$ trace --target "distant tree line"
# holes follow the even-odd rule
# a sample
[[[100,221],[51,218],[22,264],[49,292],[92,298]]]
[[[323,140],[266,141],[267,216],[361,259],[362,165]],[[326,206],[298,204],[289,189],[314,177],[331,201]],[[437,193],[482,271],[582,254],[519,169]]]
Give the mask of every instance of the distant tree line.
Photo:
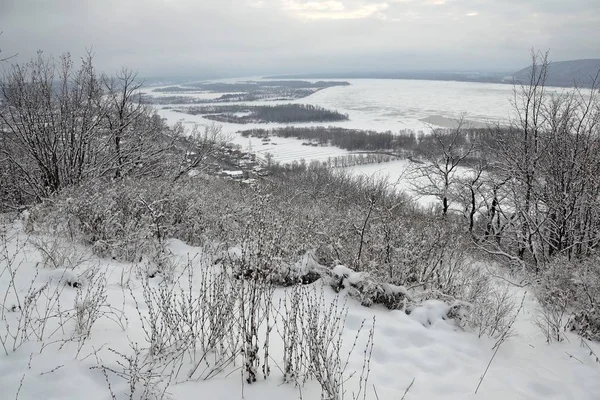
[[[262,138],[272,136],[310,140],[324,146],[329,145],[338,147],[349,151],[364,150],[398,150],[405,147],[403,142],[406,140],[411,141],[410,137],[403,137],[397,136],[389,132],[380,133],[372,131],[368,131],[335,127],[297,127],[292,126],[283,128],[267,129],[253,129],[240,132],[244,137],[257,137]]]
[[[203,114],[204,118],[220,122],[224,122],[244,124],[251,123],[266,123],[270,122],[281,123],[324,122],[343,121],[349,119],[348,115],[337,111],[329,110],[319,106],[298,104],[284,104],[286,105],[262,106],[228,105],[218,106],[203,106],[187,108],[179,111],[194,115]]]
[[[277,88],[272,88],[272,90],[264,90],[240,93],[226,93],[214,99],[206,99],[189,96],[179,96],[175,95],[169,96],[154,96],[146,95],[142,96],[142,101],[147,104],[158,104],[162,105],[169,104],[201,104],[224,103],[242,102],[263,101],[288,100],[300,99],[314,94],[317,90],[313,89],[299,89]]]
[[[468,148],[471,143],[485,143],[487,146],[478,146],[477,150],[472,152],[467,159],[463,160],[465,165],[475,162],[478,158],[485,158],[488,150],[493,148],[492,144],[494,140],[492,133],[489,129],[476,128],[464,129],[436,129],[433,134],[417,133],[411,130],[404,130],[394,134],[390,131],[382,132],[334,127],[298,127],[290,126],[281,128],[265,129],[261,128],[240,131],[243,137],[250,137],[265,138],[272,136],[309,140],[313,143],[324,146],[335,146],[350,151],[385,152],[401,157],[411,157],[420,158],[438,149],[438,140],[447,141],[451,139],[454,147]]]
[[[253,92],[262,89],[272,90],[285,88],[292,89],[321,89],[338,86],[346,86],[351,85],[347,82],[343,81],[323,81],[313,82],[294,80],[279,80],[277,81],[251,81],[230,83],[208,82],[171,86],[153,89],[156,92],[172,92],[201,91],[217,93],[248,92]]]
[[[359,154],[349,154],[332,157],[328,157],[328,159],[321,161],[312,161],[309,163],[313,166],[323,167],[335,169],[364,165],[390,162],[398,159],[398,157],[392,155],[379,153],[361,153]],[[294,161],[289,164],[291,170],[296,169],[296,166],[306,166],[306,161],[302,159],[299,161]],[[269,162],[266,166],[271,170],[277,170],[282,167],[281,165],[277,166],[277,163]]]

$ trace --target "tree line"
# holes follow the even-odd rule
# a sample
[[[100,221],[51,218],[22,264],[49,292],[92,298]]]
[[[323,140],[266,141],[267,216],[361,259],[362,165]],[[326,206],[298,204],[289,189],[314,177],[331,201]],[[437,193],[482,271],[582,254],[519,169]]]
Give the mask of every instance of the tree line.
[[[142,98],[144,103],[165,105],[176,104],[201,104],[224,103],[243,102],[264,101],[287,100],[299,99],[310,96],[320,89],[298,89],[276,88],[267,88],[269,89],[240,93],[225,93],[214,99],[204,99],[191,96],[179,96],[175,95],[165,96],[154,96],[146,95]],[[192,90],[193,94],[197,91]]]
[[[313,143],[324,146],[335,146],[350,151],[383,152],[392,153],[399,157],[411,157],[418,158],[424,156],[432,151],[437,151],[437,141],[441,138],[453,138],[453,146],[467,148],[472,143],[489,143],[493,141],[494,133],[488,129],[478,128],[451,129],[439,128],[428,134],[407,129],[394,133],[390,131],[382,132],[328,126],[304,127],[288,126],[286,127],[268,129],[258,128],[239,131],[242,136],[247,137],[267,138],[271,136],[309,140]],[[478,158],[486,158],[488,151],[492,146],[485,147],[479,146],[477,150],[470,153],[464,163],[471,164]]]
[[[281,123],[323,122],[344,121],[349,119],[348,115],[336,111],[313,105],[295,104],[284,104],[282,105],[247,106],[241,105],[203,106],[187,108],[181,111],[193,115],[203,114],[204,118],[220,122],[224,122],[244,124],[251,123],[266,123],[270,122]]]
[[[205,91],[217,93],[253,92],[262,90],[265,91],[276,91],[286,89],[321,89],[339,86],[348,86],[350,83],[343,81],[323,81],[313,82],[293,80],[278,80],[276,81],[250,81],[230,83],[206,82],[164,87],[154,89],[155,92],[166,92]]]

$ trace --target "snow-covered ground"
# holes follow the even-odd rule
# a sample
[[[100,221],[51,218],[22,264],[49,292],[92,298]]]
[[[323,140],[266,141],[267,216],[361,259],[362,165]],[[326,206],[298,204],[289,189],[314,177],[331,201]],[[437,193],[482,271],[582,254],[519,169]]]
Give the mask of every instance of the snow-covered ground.
[[[129,391],[127,369],[121,378],[111,371],[123,371],[123,365],[130,366],[121,355],[132,356],[131,342],[143,349],[147,347],[139,315],[147,315],[148,305],[144,303],[142,277],[135,272],[134,265],[96,257],[81,245],[68,255],[74,262],[73,268],[55,268],[39,249],[52,243],[56,238],[24,234],[20,223],[7,225],[5,246],[0,253],[0,296],[3,306],[0,332],[6,351],[0,348],[0,385],[3,399],[35,400],[40,399],[111,399],[111,391],[118,399],[126,398]],[[347,300],[348,313],[342,336],[343,342],[341,357],[344,361],[362,323],[366,323],[355,350],[349,357],[346,372],[346,400],[359,390],[358,377],[363,369],[365,334],[371,321],[375,316],[374,344],[368,368],[367,399],[380,400],[400,399],[414,379],[406,399],[527,399],[596,400],[600,391],[600,366],[574,335],[567,334],[568,341],[547,346],[543,336],[534,325],[537,305],[533,295],[515,287],[512,294],[517,304],[525,299],[515,324],[515,333],[501,345],[476,395],[475,390],[494,353],[495,341],[458,329],[452,321],[442,320],[445,304],[429,300],[410,315],[377,307],[365,308],[352,299]],[[312,380],[300,390],[292,384],[284,384],[280,366],[282,348],[276,344],[277,334],[272,332],[272,375],[266,381],[260,376],[255,384],[244,384],[238,364],[207,380],[177,378],[171,382],[166,398],[177,400],[204,398],[228,400],[241,399],[317,399],[321,396],[318,384]],[[63,311],[63,319],[53,319],[51,314],[37,314],[24,324],[40,319],[48,318],[47,330],[39,342],[34,335],[15,349],[13,345],[22,343],[19,337],[6,336],[7,326],[14,333],[21,310],[27,307],[27,296],[48,285],[36,308],[42,313],[46,303]],[[92,268],[104,280],[105,294],[99,318],[93,325],[88,339],[84,342],[76,339],[77,318],[67,318],[68,310],[76,310],[83,305],[81,296],[97,285],[89,273]],[[202,259],[203,250],[171,239],[168,246],[175,260]],[[324,304],[329,304],[338,296],[328,287],[324,287]],[[208,264],[196,263],[193,271],[195,284]],[[274,303],[285,297],[287,289],[276,289]],[[162,278],[158,276],[150,280],[150,285],[157,288]],[[72,287],[73,282],[80,282],[82,286]],[[591,344],[598,354],[600,346]]]
[[[411,191],[414,180],[409,178],[411,175],[411,170],[417,165],[409,160],[403,159],[388,162],[369,164],[359,165],[345,168],[347,171],[356,176],[364,176],[379,180],[380,179],[386,179],[394,189],[401,192],[407,192]],[[424,202],[432,201],[432,198],[426,198]]]
[[[222,131],[226,138],[231,142],[242,147],[244,151],[255,153],[264,158],[267,153],[271,153],[273,161],[284,163],[289,163],[293,161],[299,161],[303,159],[307,161],[318,160],[324,161],[331,157],[335,157],[348,154],[348,151],[332,146],[317,146],[319,147],[301,145],[305,141],[292,138],[288,138],[272,137],[270,142],[265,143],[259,138],[244,137],[236,132],[256,128],[266,128],[285,127],[285,124],[249,124],[217,123],[205,119],[200,115],[191,115],[178,112],[171,109],[159,108],[159,112],[162,117],[166,119],[169,124],[174,124],[180,121],[189,129],[192,129],[196,124],[200,129],[204,126],[214,124],[222,127]],[[316,126],[316,124],[294,124],[298,126]]]
[[[427,132],[434,126],[449,126],[462,116],[474,126],[482,126],[488,123],[507,123],[512,111],[510,99],[513,95],[513,87],[509,85],[480,83],[409,80],[352,79],[349,86],[339,86],[321,90],[305,98],[289,101],[263,101],[235,104],[274,104],[291,103],[312,104],[349,114],[350,120],[330,123],[278,124],[249,124],[217,123],[222,127],[222,131],[230,141],[263,158],[268,154],[274,162],[289,163],[295,161],[324,161],[330,158],[348,155],[348,151],[332,146],[303,146],[304,140],[273,137],[270,142],[264,142],[260,139],[243,137],[238,132],[242,130],[257,128],[271,129],[290,125],[304,127],[325,125],[357,129],[398,132],[404,129]],[[386,163],[356,166],[349,169],[353,174],[387,176],[390,182],[400,190],[410,192],[415,181],[408,173],[411,163],[405,159]],[[193,125],[203,126],[215,124],[199,115],[190,115],[172,110],[187,106],[158,106],[160,114],[172,125],[181,120],[190,130]],[[181,92],[178,96],[207,99],[215,94]],[[427,206],[437,202],[433,196],[417,197],[420,204]],[[159,97],[166,94],[145,87],[142,92]],[[261,80],[254,76],[237,80]],[[233,83],[237,79],[222,80]]]
[[[296,126],[333,126],[357,129],[398,132],[405,129],[427,132],[434,126],[444,126],[463,116],[467,120],[478,126],[488,123],[507,122],[511,114],[510,99],[514,93],[511,85],[460,82],[449,82],[414,80],[351,79],[348,86],[339,86],[321,90],[305,98],[288,101],[261,101],[235,104],[270,104],[295,103],[316,105],[348,114],[349,121],[325,123],[290,124]],[[274,161],[287,162],[293,161],[289,154],[293,153],[296,160],[322,160],[349,152],[332,147],[317,148],[302,146],[301,140],[289,139],[284,146],[269,149]],[[232,141],[246,149],[250,146],[254,151],[259,151],[260,143],[255,140],[250,141],[236,133],[241,130],[256,128],[275,128],[289,125],[272,123],[266,124],[246,124],[218,123],[223,126],[223,131]],[[202,125],[214,123],[199,115],[195,116],[176,112],[171,109],[187,106],[158,106],[159,113],[171,123],[181,120]],[[181,92],[177,96],[210,99],[214,94]],[[159,97],[167,94],[152,91],[153,87],[143,89],[144,93]],[[254,79],[258,78],[239,78],[240,81]]]
[[[263,101],[237,104],[271,104],[292,103],[311,104],[340,111],[349,115],[350,121],[332,122],[332,126],[397,132],[403,129],[410,129],[428,131],[430,124],[423,121],[428,118],[440,116],[445,118],[456,119],[464,115],[467,120],[483,123],[506,122],[511,115],[512,109],[510,103],[513,93],[512,85],[498,84],[415,80],[373,79],[349,79],[350,86],[338,86],[321,90],[307,97],[290,101]],[[206,99],[208,94],[182,93],[177,95],[196,97]],[[157,92],[152,92],[153,88],[145,88],[144,92],[153,96],[162,96]]]
[[[403,192],[423,207],[427,207],[440,205],[441,200],[432,195],[417,194],[415,191],[415,186],[423,186],[429,183],[427,179],[419,173],[416,169],[424,165],[405,159],[387,162],[359,165],[343,168],[354,176],[363,176],[378,180],[382,179],[388,181],[389,187],[399,192]],[[463,167],[457,167],[455,171],[451,175],[451,181],[475,173],[471,170]],[[451,203],[450,208],[460,211],[457,204]]]

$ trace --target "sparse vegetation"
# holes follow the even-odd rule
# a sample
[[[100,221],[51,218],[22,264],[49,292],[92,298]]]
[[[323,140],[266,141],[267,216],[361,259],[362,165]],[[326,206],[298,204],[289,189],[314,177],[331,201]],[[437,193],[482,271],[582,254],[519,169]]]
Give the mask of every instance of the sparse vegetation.
[[[216,83],[212,82],[196,83],[158,88],[153,92],[173,94],[172,96],[154,96],[148,95],[144,96],[143,101],[150,104],[199,104],[240,102],[261,101],[292,100],[307,97],[321,90],[337,86],[348,86],[348,82],[338,81],[319,81],[314,83],[303,81],[291,80],[287,81],[256,81],[229,83]],[[193,94],[196,93],[213,93],[221,95],[213,99],[200,99],[189,96],[185,96],[180,94]]]
[[[370,131],[337,127],[305,127],[289,126],[280,128],[243,130],[239,133],[245,137],[268,138],[272,136],[281,137],[291,137],[308,141],[303,144],[319,146],[335,146],[349,151],[366,152],[376,152],[404,158],[425,158],[443,151],[439,148],[439,140],[452,141],[454,150],[469,150],[467,156],[461,160],[461,165],[466,166],[476,165],[478,161],[487,157],[493,138],[489,129],[469,128],[463,126],[459,129],[437,129],[427,134],[422,132],[418,133],[411,130],[405,130],[395,133]]]
[[[226,122],[243,124],[252,123],[265,123],[272,122],[281,123],[304,122],[324,122],[348,120],[348,115],[335,111],[328,110],[319,106],[295,104],[284,104],[286,105],[264,106],[212,106],[192,107],[178,110],[193,115],[202,114],[204,118],[220,122]]]

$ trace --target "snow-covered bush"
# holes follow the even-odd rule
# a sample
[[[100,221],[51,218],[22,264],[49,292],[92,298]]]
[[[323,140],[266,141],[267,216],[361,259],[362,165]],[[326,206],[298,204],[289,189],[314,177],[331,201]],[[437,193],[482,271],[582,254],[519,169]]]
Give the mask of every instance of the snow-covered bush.
[[[60,304],[61,295],[66,286],[59,280],[44,279],[37,270],[24,272],[25,258],[24,254],[29,251],[26,240],[22,240],[15,232],[1,232],[0,237],[0,283],[3,291],[0,295],[2,302],[0,309],[0,319],[2,323],[0,330],[0,343],[6,355],[15,351],[29,341],[41,341],[50,337],[55,331],[56,326],[48,327],[49,322],[55,322],[59,326],[63,326],[69,318],[67,311],[53,308],[52,305]]]
[[[570,260],[560,257],[553,260],[541,271],[536,288],[537,295],[540,305],[537,324],[546,336],[548,341],[555,340],[559,341],[563,340],[563,330],[569,330],[574,331],[586,339],[600,340],[600,317],[597,312],[600,305],[600,259],[596,254],[587,258]]]
[[[600,341],[600,314],[597,308],[594,308],[590,310],[584,310],[576,312],[571,316],[567,324],[567,328],[572,331],[574,331],[584,338],[591,340]]]
[[[345,303],[341,302],[341,297],[337,296],[332,299],[325,295],[324,285],[312,286],[297,285],[287,290],[277,310],[278,322],[276,328],[283,343],[283,363],[284,383],[292,382],[300,386],[313,378],[321,385],[322,399],[344,399],[344,383],[355,374],[359,381],[359,386],[365,391],[368,378],[368,370],[373,342],[373,334],[375,327],[375,319],[368,329],[368,333],[362,334],[368,326],[364,320],[357,330],[353,343],[344,343],[343,338],[348,310]],[[364,354],[362,373],[348,371],[348,360],[350,355],[357,347],[357,341],[362,337],[365,344],[362,350]],[[359,393],[352,398],[358,398]]]
[[[345,305],[338,303],[338,298],[331,302],[326,300],[322,291],[318,292],[309,290],[304,292],[303,307],[305,321],[303,326],[304,352],[304,358],[307,363],[309,375],[315,378],[322,387],[322,400],[336,400],[342,398],[344,373],[347,365],[342,358],[342,338],[347,312]]]
[[[464,308],[467,312],[452,318],[458,321],[461,325],[469,328],[477,332],[479,337],[486,335],[494,338],[498,338],[504,335],[515,312],[515,302],[508,289],[506,284],[501,286],[493,285],[486,279],[487,283],[481,283],[481,287],[485,287],[485,291],[479,293],[471,298],[470,302],[462,303],[458,306],[458,310]]]
[[[506,318],[501,315],[507,306],[496,292],[492,291],[474,261],[477,257],[459,223],[449,217],[443,220],[410,204],[406,198],[381,181],[353,177],[314,165],[276,172],[258,185],[251,187],[211,177],[184,177],[176,182],[153,180],[90,183],[75,189],[66,190],[50,202],[32,211],[37,229],[64,232],[72,238],[81,238],[99,253],[119,259],[140,262],[148,267],[147,275],[175,281],[175,267],[164,247],[166,238],[177,238],[194,245],[211,246],[215,244],[222,250],[216,264],[227,262],[236,277],[259,276],[278,286],[312,283],[323,276],[332,275],[327,269],[343,264],[369,278],[355,282],[349,291],[365,305],[382,304],[389,308],[411,310],[412,304],[431,299],[442,300],[453,307],[453,316],[472,319],[465,326],[491,327],[488,333],[495,334],[495,325]],[[338,277],[338,286],[344,278]],[[497,310],[496,316],[488,310]]]
[[[42,268],[48,264],[44,262],[37,262],[32,266],[32,260],[39,259],[46,260],[49,255],[48,249],[41,247],[40,243],[55,243],[59,240],[43,237],[22,237],[19,232],[12,231],[10,235],[3,235],[0,239],[0,281],[2,304],[0,308],[0,341],[6,353],[14,351],[29,341],[46,342],[66,342],[76,339],[83,339],[83,343],[90,335],[93,325],[101,318],[109,319],[125,330],[126,321],[123,313],[106,302],[106,282],[105,273],[100,271],[96,265],[83,268],[80,261],[84,255],[76,245],[60,241],[61,252],[61,264],[50,264],[52,269]],[[54,253],[53,260],[59,260]],[[72,260],[69,255],[74,255]]]
[[[81,283],[77,288],[74,304],[75,334],[86,340],[91,334],[92,328],[100,318],[104,318],[108,319],[125,331],[127,323],[123,308],[119,309],[108,303],[106,291],[106,274],[97,267],[88,269],[79,279]]]
[[[333,268],[331,276],[328,280],[332,288],[337,292],[343,289],[348,289],[349,294],[360,301],[361,305],[369,307],[375,304],[379,304],[383,305],[389,309],[402,309],[409,313],[414,303],[405,287],[377,281],[371,277],[368,273],[358,273],[344,266],[339,265]]]
[[[280,303],[273,302],[274,285],[264,268],[269,258],[268,247],[261,247],[262,251],[245,254],[231,250],[227,258],[215,258],[207,254],[201,259],[191,259],[181,265],[173,282],[157,276],[152,278],[140,273],[142,297],[137,296],[130,286],[130,295],[134,298],[146,343],[143,348],[136,348],[136,355],[121,355],[126,360],[161,360],[162,369],[161,382],[167,379],[182,381],[189,379],[210,379],[232,369],[234,364],[241,362],[246,383],[251,384],[262,378],[267,379],[271,372],[271,362],[281,366],[285,381],[303,385],[313,379],[320,383],[325,399],[343,399],[343,384],[351,375],[341,354],[342,350],[352,352],[357,344],[343,347],[344,317],[347,311],[337,296],[331,299],[313,285],[294,285],[286,289],[286,294]],[[283,348],[283,360],[274,359],[270,353],[273,331],[277,332]],[[130,380],[132,374],[117,372],[113,369],[108,371]],[[366,344],[372,347],[372,329]],[[367,378],[364,371],[359,378],[364,383]],[[356,333],[357,340],[362,331],[362,327]]]
[[[497,338],[505,331],[514,313],[515,303],[508,290],[507,286],[492,282],[489,276],[481,270],[481,266],[474,264],[465,264],[453,272],[452,284],[456,286],[454,290],[443,293],[433,285],[426,282],[408,288],[388,283],[380,280],[368,272],[356,272],[344,266],[336,266],[326,279],[331,287],[336,291],[346,290],[350,296],[360,301],[361,305],[369,307],[376,304],[382,305],[390,309],[401,310],[409,314],[426,302],[433,300],[440,301],[446,304],[443,318],[454,320],[459,327],[477,332],[480,337],[485,335]]]
[[[166,369],[161,359],[150,356],[137,346],[138,345],[130,342],[130,354],[125,354],[111,348],[107,349],[112,356],[117,358],[116,362],[116,366],[104,364],[97,352],[94,353],[96,359],[97,365],[91,368],[100,370],[103,374],[107,385],[107,388],[112,399],[120,399],[135,400],[139,399],[150,400],[161,400],[165,398],[167,390],[173,378],[174,371]],[[125,382],[125,385],[112,385],[110,377],[111,375],[119,378]]]
[[[32,243],[37,250],[42,254],[42,264],[44,267],[56,269],[61,268],[73,270],[88,260],[87,259],[81,250],[77,248],[74,244],[67,241],[63,238],[59,236],[53,236],[49,237],[43,236],[37,236],[32,238]]]
[[[243,196],[242,189],[215,178],[206,180],[205,185],[191,186],[189,181],[172,182],[158,179],[114,182],[96,181],[76,187],[67,188],[50,201],[34,208],[31,212],[37,231],[59,233],[74,241],[81,241],[92,246],[97,254],[125,261],[137,261],[143,256],[152,256],[160,249],[163,239],[174,237],[197,245],[209,240],[233,241],[234,237],[239,240],[241,223],[245,206],[252,203]]]

